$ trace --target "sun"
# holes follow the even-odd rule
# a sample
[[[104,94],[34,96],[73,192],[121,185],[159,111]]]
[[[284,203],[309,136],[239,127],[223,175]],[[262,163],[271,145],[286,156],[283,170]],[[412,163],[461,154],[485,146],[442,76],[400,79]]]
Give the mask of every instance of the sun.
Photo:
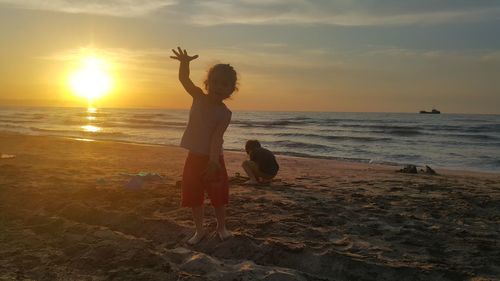
[[[87,99],[90,101],[98,99],[110,91],[112,86],[112,81],[111,77],[107,71],[108,63],[101,58],[93,56],[89,56],[81,58],[81,67],[70,75],[69,80],[70,87],[75,94],[79,96]]]

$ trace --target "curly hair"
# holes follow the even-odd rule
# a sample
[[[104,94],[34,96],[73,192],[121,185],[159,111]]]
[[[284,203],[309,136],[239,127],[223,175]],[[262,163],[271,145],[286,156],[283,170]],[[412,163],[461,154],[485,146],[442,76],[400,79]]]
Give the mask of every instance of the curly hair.
[[[208,89],[208,85],[211,77],[214,73],[220,73],[227,77],[236,91],[238,90],[237,83],[237,74],[234,68],[229,64],[216,64],[213,66],[208,70],[207,77],[204,82],[205,88],[206,89]]]

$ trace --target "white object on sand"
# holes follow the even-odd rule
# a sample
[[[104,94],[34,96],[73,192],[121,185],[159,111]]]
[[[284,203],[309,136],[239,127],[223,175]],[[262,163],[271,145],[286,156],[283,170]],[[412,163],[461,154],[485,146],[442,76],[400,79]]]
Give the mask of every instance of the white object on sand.
[[[156,173],[144,172],[139,172],[138,174],[134,174],[120,173],[120,175],[131,176],[132,176],[130,180],[124,185],[125,188],[133,190],[137,190],[142,188],[145,182],[161,180],[164,178],[162,176]]]

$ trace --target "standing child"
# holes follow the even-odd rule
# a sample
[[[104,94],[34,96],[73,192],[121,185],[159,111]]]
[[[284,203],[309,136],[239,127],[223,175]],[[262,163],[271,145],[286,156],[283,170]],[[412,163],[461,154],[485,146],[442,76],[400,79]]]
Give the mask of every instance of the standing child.
[[[203,205],[206,191],[214,208],[217,222],[216,232],[221,240],[231,237],[231,233],[226,229],[225,220],[225,206],[228,202],[229,190],[228,177],[223,157],[223,136],[230,122],[232,113],[223,102],[236,90],[237,75],[233,67],[228,64],[217,64],[211,67],[204,83],[207,95],[189,79],[189,63],[199,55],[189,56],[186,51],[178,47],[177,51],[173,49],[174,56],[170,57],[180,61],[179,79],[185,90],[192,96],[193,100],[190,111],[188,123],[181,141],[181,146],[189,150],[184,168],[182,182],[182,206],[192,208],[193,219],[196,227],[196,233],[188,240],[188,244],[195,244],[201,241],[206,233],[203,227]]]
[[[270,151],[262,147],[258,140],[248,140],[245,145],[245,149],[250,159],[243,162],[242,166],[250,179],[250,180],[245,183],[248,184],[269,183],[276,175],[279,169],[279,166],[275,158],[274,154]]]

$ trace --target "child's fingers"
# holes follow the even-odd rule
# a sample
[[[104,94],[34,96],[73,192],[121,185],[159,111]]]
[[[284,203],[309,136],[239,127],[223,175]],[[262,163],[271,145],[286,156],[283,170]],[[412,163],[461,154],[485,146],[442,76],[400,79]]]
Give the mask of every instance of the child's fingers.
[[[176,52],[176,50],[172,49],[173,53],[177,56],[179,56],[179,54],[180,53]]]
[[[179,47],[177,47],[179,54],[183,54],[183,52],[181,48]]]
[[[195,59],[198,58],[198,55],[195,55],[190,58],[193,60]]]
[[[170,58],[174,59],[179,60],[179,58],[175,56],[170,56]]]

